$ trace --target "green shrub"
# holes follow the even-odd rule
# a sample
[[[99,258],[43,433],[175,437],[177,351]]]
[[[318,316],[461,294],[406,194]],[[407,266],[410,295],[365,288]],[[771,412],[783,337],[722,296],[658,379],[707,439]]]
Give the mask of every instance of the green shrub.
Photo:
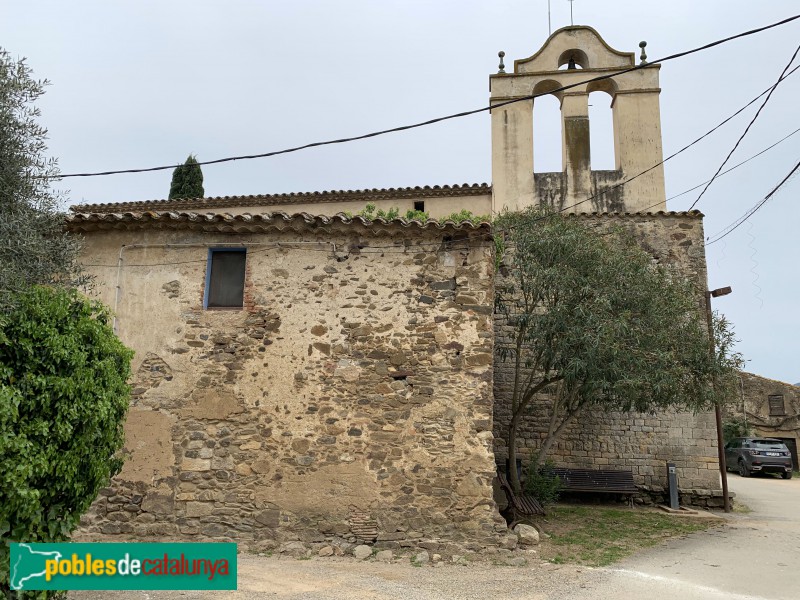
[[[443,218],[438,219],[441,223],[450,220],[456,223],[460,223],[467,221],[477,225],[483,222],[491,222],[492,220],[491,216],[487,215],[475,215],[470,211],[466,209],[463,209],[459,212],[457,212]]]
[[[356,214],[370,220],[374,218],[375,216],[376,205],[373,203],[368,203],[364,208]]]
[[[391,220],[399,217],[399,207],[392,207],[385,211],[382,209],[376,209],[375,203],[368,203],[362,210],[357,213],[358,215],[371,220],[375,218],[383,218],[387,220]],[[456,223],[461,223],[465,221],[469,221],[476,225],[482,222],[491,222],[491,217],[487,215],[475,215],[467,209],[463,209],[459,212],[455,212],[448,216],[437,219],[439,222],[452,221]],[[405,215],[405,219],[426,222],[431,219],[428,212],[416,210],[408,210]],[[351,216],[348,212],[344,214]]]
[[[753,435],[753,430],[743,417],[727,417],[723,423],[723,439],[726,444],[733,439],[741,437],[747,437]]]
[[[59,542],[67,539],[102,487],[120,470],[122,462],[118,454],[124,440],[122,426],[129,401],[130,360],[134,354],[118,340],[108,323],[109,313],[98,303],[87,300],[75,292],[35,286],[20,295],[12,311],[0,317],[0,591],[9,596],[9,542]],[[20,599],[38,596],[19,594]]]
[[[399,209],[396,207],[392,207],[387,211],[380,209],[377,210],[376,217],[383,218],[387,220],[393,220],[399,216]]]
[[[506,246],[505,238],[499,234],[495,234],[493,237],[495,249],[495,270],[498,271],[500,270],[504,260],[506,252],[507,247]]]
[[[405,217],[408,220],[416,220],[420,221],[424,223],[430,219],[429,213],[424,211],[414,210],[407,210]]]
[[[526,471],[526,475],[524,484],[526,493],[537,499],[542,505],[546,505],[556,503],[559,497],[561,489],[561,480],[553,472],[554,465],[551,460],[547,460],[544,465],[537,469],[535,467],[537,457],[535,452],[531,457]]]

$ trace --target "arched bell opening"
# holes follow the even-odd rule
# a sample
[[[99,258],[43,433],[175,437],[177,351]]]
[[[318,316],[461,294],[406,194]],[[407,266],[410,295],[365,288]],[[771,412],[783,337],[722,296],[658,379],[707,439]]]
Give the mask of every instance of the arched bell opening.
[[[561,141],[562,137],[561,124],[560,94],[551,92],[561,87],[560,83],[554,80],[546,80],[540,82],[534,87],[533,94],[538,96],[533,100],[533,156],[534,172],[540,173],[547,172],[558,172],[563,170],[563,164],[561,148]]]
[[[590,68],[588,57],[586,53],[579,49],[571,49],[565,51],[559,56],[557,68],[560,70],[581,69],[586,69]]]
[[[616,125],[612,106],[617,87],[614,81],[609,79],[597,82],[593,82],[586,87],[589,94],[588,104],[590,147],[590,163],[592,171],[603,170],[615,170],[620,168],[620,164],[616,149],[615,138]]]

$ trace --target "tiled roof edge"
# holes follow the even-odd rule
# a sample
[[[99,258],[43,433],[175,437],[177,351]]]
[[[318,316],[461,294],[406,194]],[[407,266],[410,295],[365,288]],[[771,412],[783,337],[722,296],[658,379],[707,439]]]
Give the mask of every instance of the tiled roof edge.
[[[135,211],[119,212],[74,212],[66,217],[65,228],[69,231],[87,231],[101,229],[123,228],[127,225],[139,227],[166,225],[178,228],[182,225],[206,228],[239,226],[244,230],[256,231],[274,228],[297,221],[309,226],[323,226],[335,223],[356,224],[368,227],[373,225],[426,229],[430,228],[464,230],[491,229],[491,222],[485,221],[475,224],[470,221],[455,222],[451,220],[441,221],[432,218],[427,221],[399,218],[389,220],[379,217],[371,219],[358,215],[351,216],[341,213],[332,216],[314,215],[305,212],[290,214],[281,211],[255,214],[245,213],[237,215],[221,212]],[[668,211],[629,213],[564,213],[569,218],[610,218],[673,217],[703,218],[703,214],[698,210],[680,212]]]
[[[491,185],[486,183],[476,184],[417,186],[413,187],[352,190],[340,190],[260,195],[231,196],[185,199],[137,201],[133,202],[107,203],[71,206],[69,210],[75,213],[118,212],[130,210],[180,210],[210,207],[239,206],[266,206],[278,204],[294,204],[310,202],[316,203],[366,200],[426,198],[481,195],[491,193]]]
[[[282,212],[232,215],[228,213],[204,213],[165,211],[144,211],[140,212],[108,213],[76,213],[67,216],[65,226],[68,231],[90,231],[102,229],[120,229],[130,225],[137,228],[165,226],[177,228],[184,226],[189,228],[216,229],[238,228],[244,232],[250,231],[254,232],[272,229],[279,229],[298,223],[305,226],[316,227],[337,223],[362,225],[368,228],[373,226],[447,230],[483,230],[488,232],[492,225],[488,222],[474,223],[467,221],[456,223],[450,220],[440,222],[434,219],[426,221],[397,218],[389,220],[381,218],[370,219],[360,216],[349,217],[342,213],[332,216],[317,216],[306,213],[289,214]]]

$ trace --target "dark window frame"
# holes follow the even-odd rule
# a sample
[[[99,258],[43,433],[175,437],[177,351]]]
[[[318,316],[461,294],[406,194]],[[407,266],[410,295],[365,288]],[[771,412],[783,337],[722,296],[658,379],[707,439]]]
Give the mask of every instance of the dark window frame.
[[[425,212],[425,202],[423,201],[414,201],[413,204],[413,210],[421,212]]]
[[[214,247],[208,249],[203,306],[205,310],[241,310],[244,306],[244,290],[246,279],[247,248],[243,247]],[[242,254],[244,259],[242,265],[241,284],[242,288],[241,299],[241,303],[237,304],[220,304],[216,302],[212,302],[212,278],[216,279],[213,272],[214,259],[214,255],[222,253],[235,253]]]
[[[772,394],[768,396],[768,402],[769,416],[786,416],[785,399],[784,394]],[[776,406],[778,401],[780,402],[780,406]]]

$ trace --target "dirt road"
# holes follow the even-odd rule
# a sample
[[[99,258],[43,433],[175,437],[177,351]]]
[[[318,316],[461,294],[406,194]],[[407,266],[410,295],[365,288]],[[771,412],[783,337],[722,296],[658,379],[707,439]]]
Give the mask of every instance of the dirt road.
[[[591,570],[569,566],[545,564],[535,567],[500,567],[489,564],[452,565],[413,567],[407,558],[395,563],[361,562],[351,558],[333,558],[302,560],[287,558],[239,556],[239,589],[234,592],[147,592],[141,591],[119,592],[71,592],[69,600],[169,600],[202,599],[251,600],[272,598],[282,600],[475,600],[489,598],[500,600],[522,599],[537,600],[569,598],[572,590],[580,590],[592,576]]]
[[[711,530],[673,541],[625,560],[611,569],[594,571],[592,580],[585,589],[574,591],[570,597],[576,600],[615,600],[631,598],[698,600],[793,600],[800,597],[800,479],[786,480],[765,477],[743,478],[731,473],[729,480],[731,489],[736,492],[738,500],[751,507],[752,513],[731,515],[728,527]]]

